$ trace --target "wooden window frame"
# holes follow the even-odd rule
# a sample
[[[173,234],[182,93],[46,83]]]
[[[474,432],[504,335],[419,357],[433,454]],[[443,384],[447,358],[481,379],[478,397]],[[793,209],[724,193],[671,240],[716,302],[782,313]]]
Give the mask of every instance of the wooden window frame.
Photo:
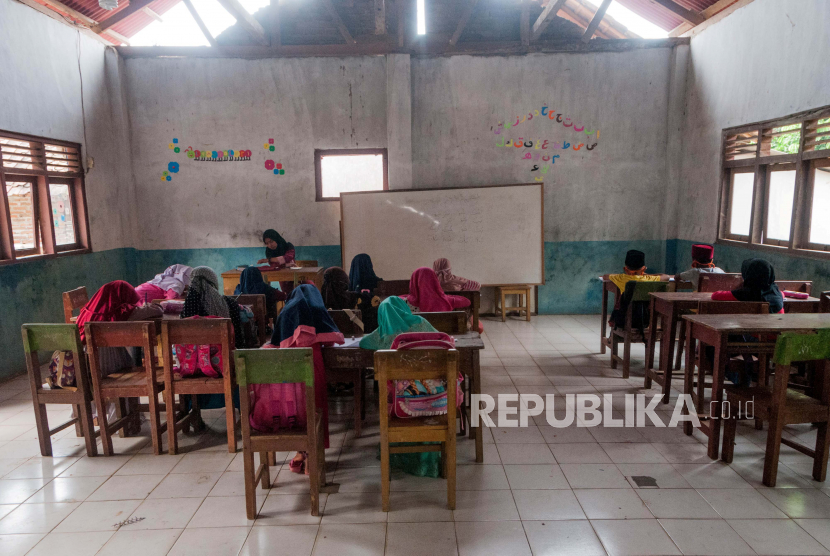
[[[324,197],[322,193],[323,188],[322,179],[321,158],[324,156],[343,156],[366,155],[382,155],[383,165],[383,191],[389,191],[388,174],[388,152],[387,148],[360,148],[358,149],[315,149],[314,154],[316,201],[340,201],[340,197]]]
[[[805,139],[809,122],[830,118],[830,105],[820,108],[802,112],[781,118],[723,129],[721,143],[721,164],[717,243],[743,246],[768,252],[786,253],[809,258],[830,259],[830,246],[809,243],[813,194],[813,176],[817,165],[825,167],[830,166],[830,149],[815,150],[805,149]],[[786,241],[766,238],[770,175],[772,171],[786,169],[796,171],[790,238]],[[731,175],[738,172],[751,172],[755,174],[749,237],[730,234],[731,206]],[[800,136],[797,153],[768,154],[771,139],[772,129],[800,123],[800,129],[789,130],[785,133],[800,131]],[[730,137],[734,138],[737,134],[757,132],[757,142],[754,157],[728,160],[726,151]]]
[[[29,142],[31,147],[38,150],[44,158],[41,164],[33,164],[36,168],[24,168],[6,167],[0,156],[0,266],[69,255],[88,253],[92,251],[82,160],[82,146],[76,143],[0,130],[0,138]],[[33,250],[17,251],[14,247],[10,208],[6,188],[7,177],[9,181],[22,179],[33,183],[33,195],[35,227],[35,237],[40,246]],[[52,182],[69,185],[75,238],[75,243],[57,246],[56,242],[51,201],[50,186]],[[45,144],[74,149],[77,154],[77,171],[63,172],[49,169]]]

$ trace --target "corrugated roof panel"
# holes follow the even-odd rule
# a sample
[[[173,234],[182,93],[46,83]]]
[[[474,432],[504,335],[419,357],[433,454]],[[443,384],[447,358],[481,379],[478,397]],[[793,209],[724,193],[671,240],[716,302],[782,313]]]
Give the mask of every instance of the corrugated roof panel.
[[[685,21],[681,18],[665,8],[649,0],[616,0],[617,2],[666,31],[670,31]]]
[[[131,37],[156,20],[140,10],[139,12],[123,20],[112,27],[114,31],[126,37]],[[182,0],[156,0],[148,5],[151,10],[161,16],[180,2]]]

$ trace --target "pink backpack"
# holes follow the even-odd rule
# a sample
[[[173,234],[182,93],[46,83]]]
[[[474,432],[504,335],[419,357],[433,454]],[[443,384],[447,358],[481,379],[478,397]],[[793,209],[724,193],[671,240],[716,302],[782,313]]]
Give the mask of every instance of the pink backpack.
[[[179,363],[178,368],[174,368],[175,373],[184,377],[192,376],[200,372],[204,375],[211,378],[218,378],[222,376],[223,362],[220,344],[205,345],[185,344],[186,345],[177,344],[173,346],[176,357]],[[195,316],[190,318],[194,319],[207,318],[221,318],[212,316],[204,317]]]
[[[387,391],[389,399],[389,412],[396,417],[401,418],[421,417],[447,414],[447,398],[445,381],[431,379],[422,381],[418,380],[401,380],[389,381],[387,385]],[[393,342],[391,349],[407,350],[414,349],[451,349],[455,347],[454,339],[445,333],[435,332],[417,332],[399,334]],[[463,382],[463,376],[459,373],[456,385],[457,389],[456,406],[460,407],[463,402],[463,392],[461,386]]]

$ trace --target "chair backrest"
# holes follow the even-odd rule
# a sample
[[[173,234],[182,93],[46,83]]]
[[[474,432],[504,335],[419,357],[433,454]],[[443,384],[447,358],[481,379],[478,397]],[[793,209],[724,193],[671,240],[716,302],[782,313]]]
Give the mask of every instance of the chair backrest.
[[[466,308],[472,317],[472,330],[478,332],[479,321],[480,301],[480,291],[444,291],[448,295],[455,295],[464,297],[470,300],[470,306]]]
[[[626,283],[626,296],[630,296],[630,302],[645,302],[650,301],[650,293],[655,292],[665,292],[673,290],[674,284],[668,282],[658,281],[648,281],[650,282],[632,280]]]
[[[830,291],[820,293],[820,313],[830,313]]]
[[[282,348],[280,349],[240,349],[234,351],[234,357],[237,381],[241,389],[256,384],[304,383],[309,388],[313,390],[314,386],[313,352],[312,348]]]
[[[328,313],[341,333],[345,336],[360,336],[364,335],[364,329],[359,326],[345,310],[335,310],[329,309]],[[361,310],[348,310],[356,319],[362,321],[362,317]]]
[[[383,389],[389,380],[418,380],[422,381],[432,379],[445,380],[447,385],[447,399],[448,423],[455,423],[456,400],[457,388],[453,387],[457,381],[459,355],[457,350],[429,349],[427,350],[378,350],[374,356],[374,365],[378,380]],[[386,395],[380,395],[380,416],[382,428],[386,428],[388,421],[388,399]]]
[[[775,283],[781,291],[785,290],[811,294],[812,286],[812,281],[803,281],[781,280],[777,280]]]
[[[84,287],[80,287],[73,290],[67,291],[62,294],[64,314],[66,323],[71,323],[75,322],[74,310],[82,308],[89,300],[86,288]]]
[[[467,314],[463,311],[452,311],[450,312],[419,312],[414,314],[422,317],[430,323],[437,331],[449,334],[464,334],[468,332]]]
[[[251,306],[257,328],[257,334],[260,345],[262,345],[267,341],[266,320],[267,311],[266,304],[266,296],[263,294],[242,294],[235,297],[239,305]],[[273,311],[276,312],[276,306]]]
[[[36,390],[40,390],[42,385],[41,368],[37,351],[43,351],[51,353],[55,351],[72,351],[75,368],[76,385],[81,391],[88,392],[87,383],[86,359],[80,339],[78,328],[75,324],[23,324],[21,328],[27,368],[30,379]]]
[[[409,294],[409,280],[382,280],[377,283],[375,294],[382,298],[398,295],[405,295]]]
[[[779,335],[776,342],[774,357],[774,363],[782,365],[789,365],[794,362],[822,360],[830,359],[830,329],[821,329],[814,334],[806,333],[786,332]]]
[[[100,348],[109,347],[143,347],[144,366],[149,375],[155,379],[156,354],[155,348],[157,344],[156,337],[156,323],[148,321],[134,321],[132,322],[90,322],[85,324],[85,338],[89,360],[90,370],[94,377],[102,377],[102,371],[99,358],[100,354]]]
[[[730,291],[739,287],[743,284],[743,280],[741,274],[725,273],[700,273],[698,291],[703,292]]]
[[[698,314],[712,314],[719,315],[742,314],[769,314],[769,304],[765,302],[743,302],[721,301],[703,301],[699,303]]]
[[[230,376],[231,370],[231,353],[234,348],[233,331],[231,319],[209,319],[187,319],[167,320],[161,321],[161,349],[165,372],[172,373],[173,351],[173,346],[178,344],[183,345],[193,344],[198,345],[220,345],[222,354],[222,376]]]
[[[298,267],[318,267],[319,265],[317,260],[296,260],[295,258],[294,264]]]

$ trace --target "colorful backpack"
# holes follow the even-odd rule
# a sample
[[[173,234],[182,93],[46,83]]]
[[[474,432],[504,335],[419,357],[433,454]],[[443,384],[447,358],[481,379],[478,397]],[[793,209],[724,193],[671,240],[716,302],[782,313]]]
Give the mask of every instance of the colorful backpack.
[[[174,373],[183,377],[193,376],[200,372],[204,375],[211,378],[217,378],[222,376],[223,362],[220,344],[203,345],[187,344],[183,345],[177,344],[173,346],[176,359],[178,360],[178,366],[174,366]],[[195,316],[190,318],[194,319],[207,318],[221,318],[212,316],[204,317]]]
[[[49,377],[46,383],[53,389],[61,388],[71,390],[77,390],[75,373],[74,356],[72,351],[55,351],[52,356],[49,366]]]
[[[389,381],[387,385],[387,391],[389,399],[389,412],[397,418],[406,418],[442,415],[447,413],[447,404],[446,383],[442,380],[401,380]],[[453,338],[445,333],[435,332],[402,333],[396,337],[390,349],[408,350],[415,349],[454,349],[455,345]],[[463,391],[461,386],[463,382],[463,376],[459,373],[456,385],[457,389],[456,406],[460,407],[463,402]]]

